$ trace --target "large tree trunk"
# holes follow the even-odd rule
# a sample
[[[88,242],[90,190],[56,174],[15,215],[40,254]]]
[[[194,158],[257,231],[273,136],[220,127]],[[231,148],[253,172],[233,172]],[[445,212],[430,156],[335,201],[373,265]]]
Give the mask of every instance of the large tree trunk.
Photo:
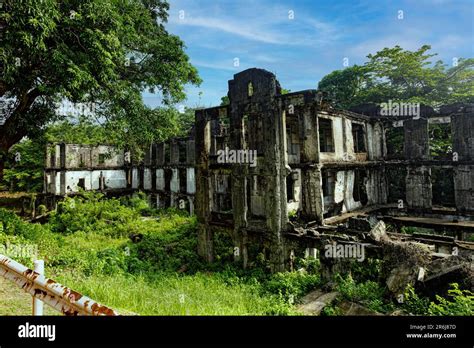
[[[27,93],[25,92],[19,100],[18,106],[16,108],[0,127],[0,181],[3,181],[3,173],[7,154],[10,148],[28,134],[28,121],[25,116],[35,100],[40,94],[39,89],[35,88]],[[2,84],[0,84],[0,93],[1,91]]]

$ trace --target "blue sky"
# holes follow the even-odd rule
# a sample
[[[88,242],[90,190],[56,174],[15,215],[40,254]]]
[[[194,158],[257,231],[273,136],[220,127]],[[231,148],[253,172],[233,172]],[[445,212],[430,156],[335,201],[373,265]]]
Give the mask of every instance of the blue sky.
[[[221,97],[227,94],[227,82],[237,72],[253,67],[263,68],[276,74],[282,86],[293,91],[316,88],[319,80],[331,71],[344,68],[343,61],[347,57],[349,65],[365,63],[367,54],[398,44],[405,49],[415,50],[424,44],[432,45],[432,53],[438,53],[438,58],[449,64],[457,57],[474,57],[474,0],[404,0],[400,1],[370,0],[353,1],[337,0],[171,0],[167,27],[168,31],[179,36],[186,44],[186,51],[203,80],[201,87],[187,86],[188,99],[182,104],[192,107],[219,105]],[[144,93],[145,103],[156,107],[159,97]],[[403,11],[403,19],[399,19],[399,11]],[[237,57],[240,66],[234,65]]]

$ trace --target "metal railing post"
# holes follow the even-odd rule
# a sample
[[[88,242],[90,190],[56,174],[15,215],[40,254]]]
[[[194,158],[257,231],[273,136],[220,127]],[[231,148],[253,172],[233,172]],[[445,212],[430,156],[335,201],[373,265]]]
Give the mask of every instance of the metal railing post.
[[[43,314],[43,301],[33,296],[33,315],[36,316],[42,316]],[[44,261],[42,260],[38,260],[34,261],[34,271],[38,273],[40,277],[44,278]]]
[[[16,284],[33,297],[33,315],[43,315],[43,304],[45,303],[54,309],[66,315],[74,316],[79,315],[106,316],[115,316],[119,315],[116,311],[93,300],[92,299],[57,282],[52,279],[46,278],[44,274],[44,262],[41,260],[35,261],[35,265],[34,270],[30,269],[25,266],[6,256],[0,254],[0,276]]]

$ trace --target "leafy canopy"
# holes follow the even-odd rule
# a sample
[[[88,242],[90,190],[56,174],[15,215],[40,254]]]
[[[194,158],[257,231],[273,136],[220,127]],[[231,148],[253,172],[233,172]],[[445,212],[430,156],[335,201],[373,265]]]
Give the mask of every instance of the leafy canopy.
[[[54,112],[58,102],[65,99],[75,102],[95,103],[95,118],[101,121],[111,123],[109,131],[119,132],[117,139],[134,144],[142,144],[163,137],[163,129],[167,126],[166,119],[171,118],[169,108],[152,109],[144,105],[141,95],[144,91],[159,93],[165,106],[185,99],[185,83],[200,84],[196,69],[190,63],[183,43],[178,37],[167,32],[165,26],[169,5],[163,0],[5,0],[0,15],[2,42],[0,49],[0,102],[7,119],[0,132],[0,149],[7,150],[24,136],[33,134],[50,121],[62,117]]]
[[[405,50],[399,46],[391,48],[385,48],[375,54],[369,54],[367,62],[361,66],[357,65],[341,70],[334,71],[324,77],[319,83],[318,88],[329,93],[335,100],[339,107],[347,108],[366,103],[378,103],[391,101],[418,102],[425,105],[436,106],[459,102],[474,102],[474,59],[454,59],[451,67],[439,60],[433,64],[430,59],[437,55],[428,53],[431,48],[428,44],[415,51]]]

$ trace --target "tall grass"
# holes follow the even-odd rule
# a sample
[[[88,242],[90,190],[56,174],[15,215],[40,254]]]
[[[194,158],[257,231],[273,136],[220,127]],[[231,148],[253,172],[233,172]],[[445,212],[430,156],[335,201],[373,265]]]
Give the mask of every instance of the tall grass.
[[[115,309],[122,314],[153,315],[274,315],[283,315],[296,314],[291,305],[280,297],[274,295],[262,294],[259,286],[241,283],[230,286],[218,277],[212,274],[199,273],[188,276],[181,276],[169,274],[157,274],[152,277],[124,275],[83,277],[66,274],[59,276],[59,280],[94,299]]]

